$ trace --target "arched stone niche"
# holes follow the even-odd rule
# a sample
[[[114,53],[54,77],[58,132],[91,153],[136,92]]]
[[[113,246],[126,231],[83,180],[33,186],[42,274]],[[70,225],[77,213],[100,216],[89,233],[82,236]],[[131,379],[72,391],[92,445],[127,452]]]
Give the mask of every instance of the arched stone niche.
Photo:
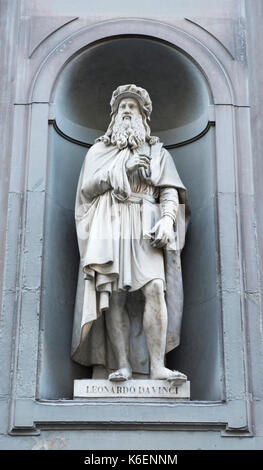
[[[183,181],[188,189],[192,213],[183,260],[185,299],[184,323],[181,346],[167,357],[170,367],[185,371],[191,381],[192,399],[205,400],[218,400],[222,397],[220,349],[220,312],[218,300],[218,286],[216,256],[217,250],[215,222],[214,129],[209,127],[208,111],[211,98],[205,78],[195,64],[181,51],[166,42],[143,36],[124,36],[100,41],[79,52],[64,68],[57,81],[53,94],[56,119],[50,127],[50,149],[46,207],[46,231],[44,241],[43,281],[45,288],[42,295],[42,314],[45,326],[40,379],[40,398],[71,398],[73,378],[88,376],[89,371],[70,361],[70,345],[77,273],[79,260],[74,223],[74,202],[78,177],[88,145],[93,143],[95,138],[104,133],[109,122],[109,103],[112,92],[119,84],[134,83],[147,89],[153,101],[151,125],[153,135],[158,135],[171,152]]]
[[[208,113],[209,95],[205,80],[198,69],[184,54],[167,43],[143,36],[123,36],[97,42],[87,48],[72,59],[65,67],[61,74],[57,83],[54,99],[56,106],[56,123],[59,129],[68,136],[88,144],[93,144],[95,138],[103,134],[109,123],[109,104],[112,92],[121,83],[135,83],[143,87],[147,86],[153,103],[153,110],[151,118],[151,125],[152,133],[158,135],[166,145],[178,144],[193,138],[199,134],[206,128],[208,120]]]
[[[254,228],[250,215],[253,211],[253,191],[251,160],[251,151],[246,133],[250,133],[246,91],[246,74],[242,64],[237,64],[217,41],[207,43],[179,27],[147,19],[126,18],[100,22],[77,30],[40,57],[33,80],[21,80],[15,109],[13,151],[10,184],[10,210],[7,240],[11,240],[10,250],[18,249],[17,264],[6,261],[5,300],[9,306],[9,294],[15,286],[15,301],[9,309],[15,313],[13,391],[10,413],[10,429],[33,434],[42,426],[67,426],[75,429],[96,424],[106,430],[109,422],[116,427],[138,425],[153,430],[160,424],[164,430],[191,429],[208,430],[216,426],[226,436],[243,436],[250,431],[249,392],[247,388],[245,332],[246,316],[250,308],[246,302],[242,267],[248,262],[244,246],[249,241],[249,247],[255,249]],[[80,145],[65,133],[61,136],[55,130],[54,100],[62,73],[68,64],[97,42],[127,35],[164,42],[199,71],[201,81],[206,81],[210,98],[209,119],[216,124],[181,146],[174,143],[169,147],[184,181],[189,190],[192,216],[186,247],[183,254],[185,290],[185,309],[181,345],[169,359],[170,364],[175,364],[188,374],[192,384],[192,401],[184,403],[143,402],[139,407],[137,402],[76,402],[71,400],[73,377],[87,376],[87,371],[74,364],[69,358],[78,257],[73,216],[74,195],[80,167],[87,149],[85,142]],[[252,290],[255,273],[250,263],[246,281]],[[177,132],[170,134],[174,140]]]

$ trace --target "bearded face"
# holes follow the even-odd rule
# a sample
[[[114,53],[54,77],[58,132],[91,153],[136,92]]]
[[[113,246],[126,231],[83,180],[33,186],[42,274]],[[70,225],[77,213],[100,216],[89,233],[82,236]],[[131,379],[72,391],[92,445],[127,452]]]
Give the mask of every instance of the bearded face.
[[[145,142],[146,138],[146,130],[143,122],[143,118],[138,104],[136,100],[132,98],[125,98],[121,100],[112,128],[111,139],[111,143],[116,146],[120,149],[126,148],[128,145],[132,149],[138,148]]]
[[[111,144],[116,146],[119,150],[129,147],[132,149],[138,148],[147,141],[151,146],[160,141],[158,137],[151,136],[151,131],[147,122],[147,118],[144,112],[141,113],[137,100],[130,98],[123,98],[119,104],[118,110],[113,115],[109,126],[105,134],[94,141],[97,142],[103,142],[107,146]]]

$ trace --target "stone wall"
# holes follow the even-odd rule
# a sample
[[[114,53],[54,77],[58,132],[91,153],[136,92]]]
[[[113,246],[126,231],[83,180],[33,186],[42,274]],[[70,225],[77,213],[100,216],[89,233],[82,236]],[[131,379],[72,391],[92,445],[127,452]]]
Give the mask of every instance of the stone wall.
[[[261,105],[262,61],[257,51],[262,33],[262,9],[260,0],[237,1],[233,0],[143,1],[126,2],[101,0],[87,3],[83,0],[4,1],[0,5],[1,19],[0,38],[3,45],[0,52],[2,66],[0,93],[1,181],[0,275],[2,303],[0,326],[1,381],[0,386],[0,449],[117,449],[121,447],[128,449],[262,449],[263,418],[262,395],[262,280],[262,237],[261,184],[262,165],[261,152],[262,129]],[[103,40],[124,37],[144,37],[173,47],[191,61],[207,83],[210,99],[204,129],[187,137],[189,150],[198,156],[203,148],[202,138],[210,138],[213,145],[211,164],[214,188],[212,206],[215,236],[216,302],[206,302],[205,310],[192,309],[185,325],[198,333],[196,343],[176,352],[178,360],[186,362],[196,360],[202,382],[196,389],[202,398],[180,403],[119,401],[76,403],[70,399],[68,389],[54,399],[43,399],[43,389],[48,395],[53,378],[43,366],[52,366],[52,358],[45,353],[45,344],[50,342],[52,351],[56,351],[56,335],[47,324],[52,319],[43,313],[53,309],[47,301],[44,278],[52,268],[45,246],[45,238],[57,224],[47,225],[51,168],[52,140],[55,133],[59,157],[65,149],[81,159],[85,149],[78,143],[56,134],[55,90],[64,67],[82,52]],[[57,373],[58,390],[63,389],[63,365],[70,362],[62,357],[57,359],[62,368]],[[201,343],[216,330],[217,346],[213,344],[204,349]],[[63,337],[63,313],[56,309],[57,332]],[[184,146],[171,149],[175,158],[184,158]],[[213,376],[213,370],[220,371],[220,386]],[[181,165],[186,168],[189,164],[186,159]],[[213,356],[217,367],[211,368]],[[172,136],[165,133],[170,145]],[[205,372],[209,362],[207,384]]]

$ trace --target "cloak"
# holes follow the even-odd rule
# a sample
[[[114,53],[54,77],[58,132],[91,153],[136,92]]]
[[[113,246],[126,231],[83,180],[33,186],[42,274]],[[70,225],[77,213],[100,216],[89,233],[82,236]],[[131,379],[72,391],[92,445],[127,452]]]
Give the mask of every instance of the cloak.
[[[118,204],[129,199],[132,194],[125,167],[126,162],[131,152],[129,148],[121,150],[111,145],[107,146],[102,142],[98,142],[89,149],[82,167],[79,179],[76,197],[75,212],[76,225],[80,255],[80,265],[76,295],[72,339],[72,360],[86,366],[103,366],[108,369],[117,369],[115,358],[107,334],[105,321],[111,293],[119,273],[114,268],[114,257],[116,253],[116,220],[118,220]],[[163,249],[164,258],[166,289],[165,293],[168,313],[168,322],[166,342],[166,353],[179,346],[183,304],[183,290],[180,253],[184,245],[185,234],[190,212],[188,205],[186,190],[179,176],[172,157],[159,141],[151,146],[146,144],[137,151],[145,155],[150,153],[151,159],[149,170],[141,169],[145,182],[157,188],[176,188],[179,196],[179,206],[175,226],[176,242],[167,249]],[[124,314],[129,316],[130,326],[130,361],[134,373],[149,374],[149,358],[142,323],[144,300],[141,290],[136,290],[128,293],[129,299]],[[148,214],[149,202],[144,204],[142,215],[144,222],[151,219]],[[99,274],[100,265],[109,266],[109,275]],[[155,220],[151,227],[146,227],[145,232],[154,226]]]

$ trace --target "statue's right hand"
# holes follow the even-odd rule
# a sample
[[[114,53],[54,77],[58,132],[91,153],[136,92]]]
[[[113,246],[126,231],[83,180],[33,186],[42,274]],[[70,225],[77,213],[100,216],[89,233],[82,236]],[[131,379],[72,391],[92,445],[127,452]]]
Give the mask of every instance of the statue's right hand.
[[[126,168],[127,172],[131,172],[141,167],[147,169],[149,166],[151,158],[149,156],[145,155],[143,155],[135,154],[129,158],[126,163]]]

